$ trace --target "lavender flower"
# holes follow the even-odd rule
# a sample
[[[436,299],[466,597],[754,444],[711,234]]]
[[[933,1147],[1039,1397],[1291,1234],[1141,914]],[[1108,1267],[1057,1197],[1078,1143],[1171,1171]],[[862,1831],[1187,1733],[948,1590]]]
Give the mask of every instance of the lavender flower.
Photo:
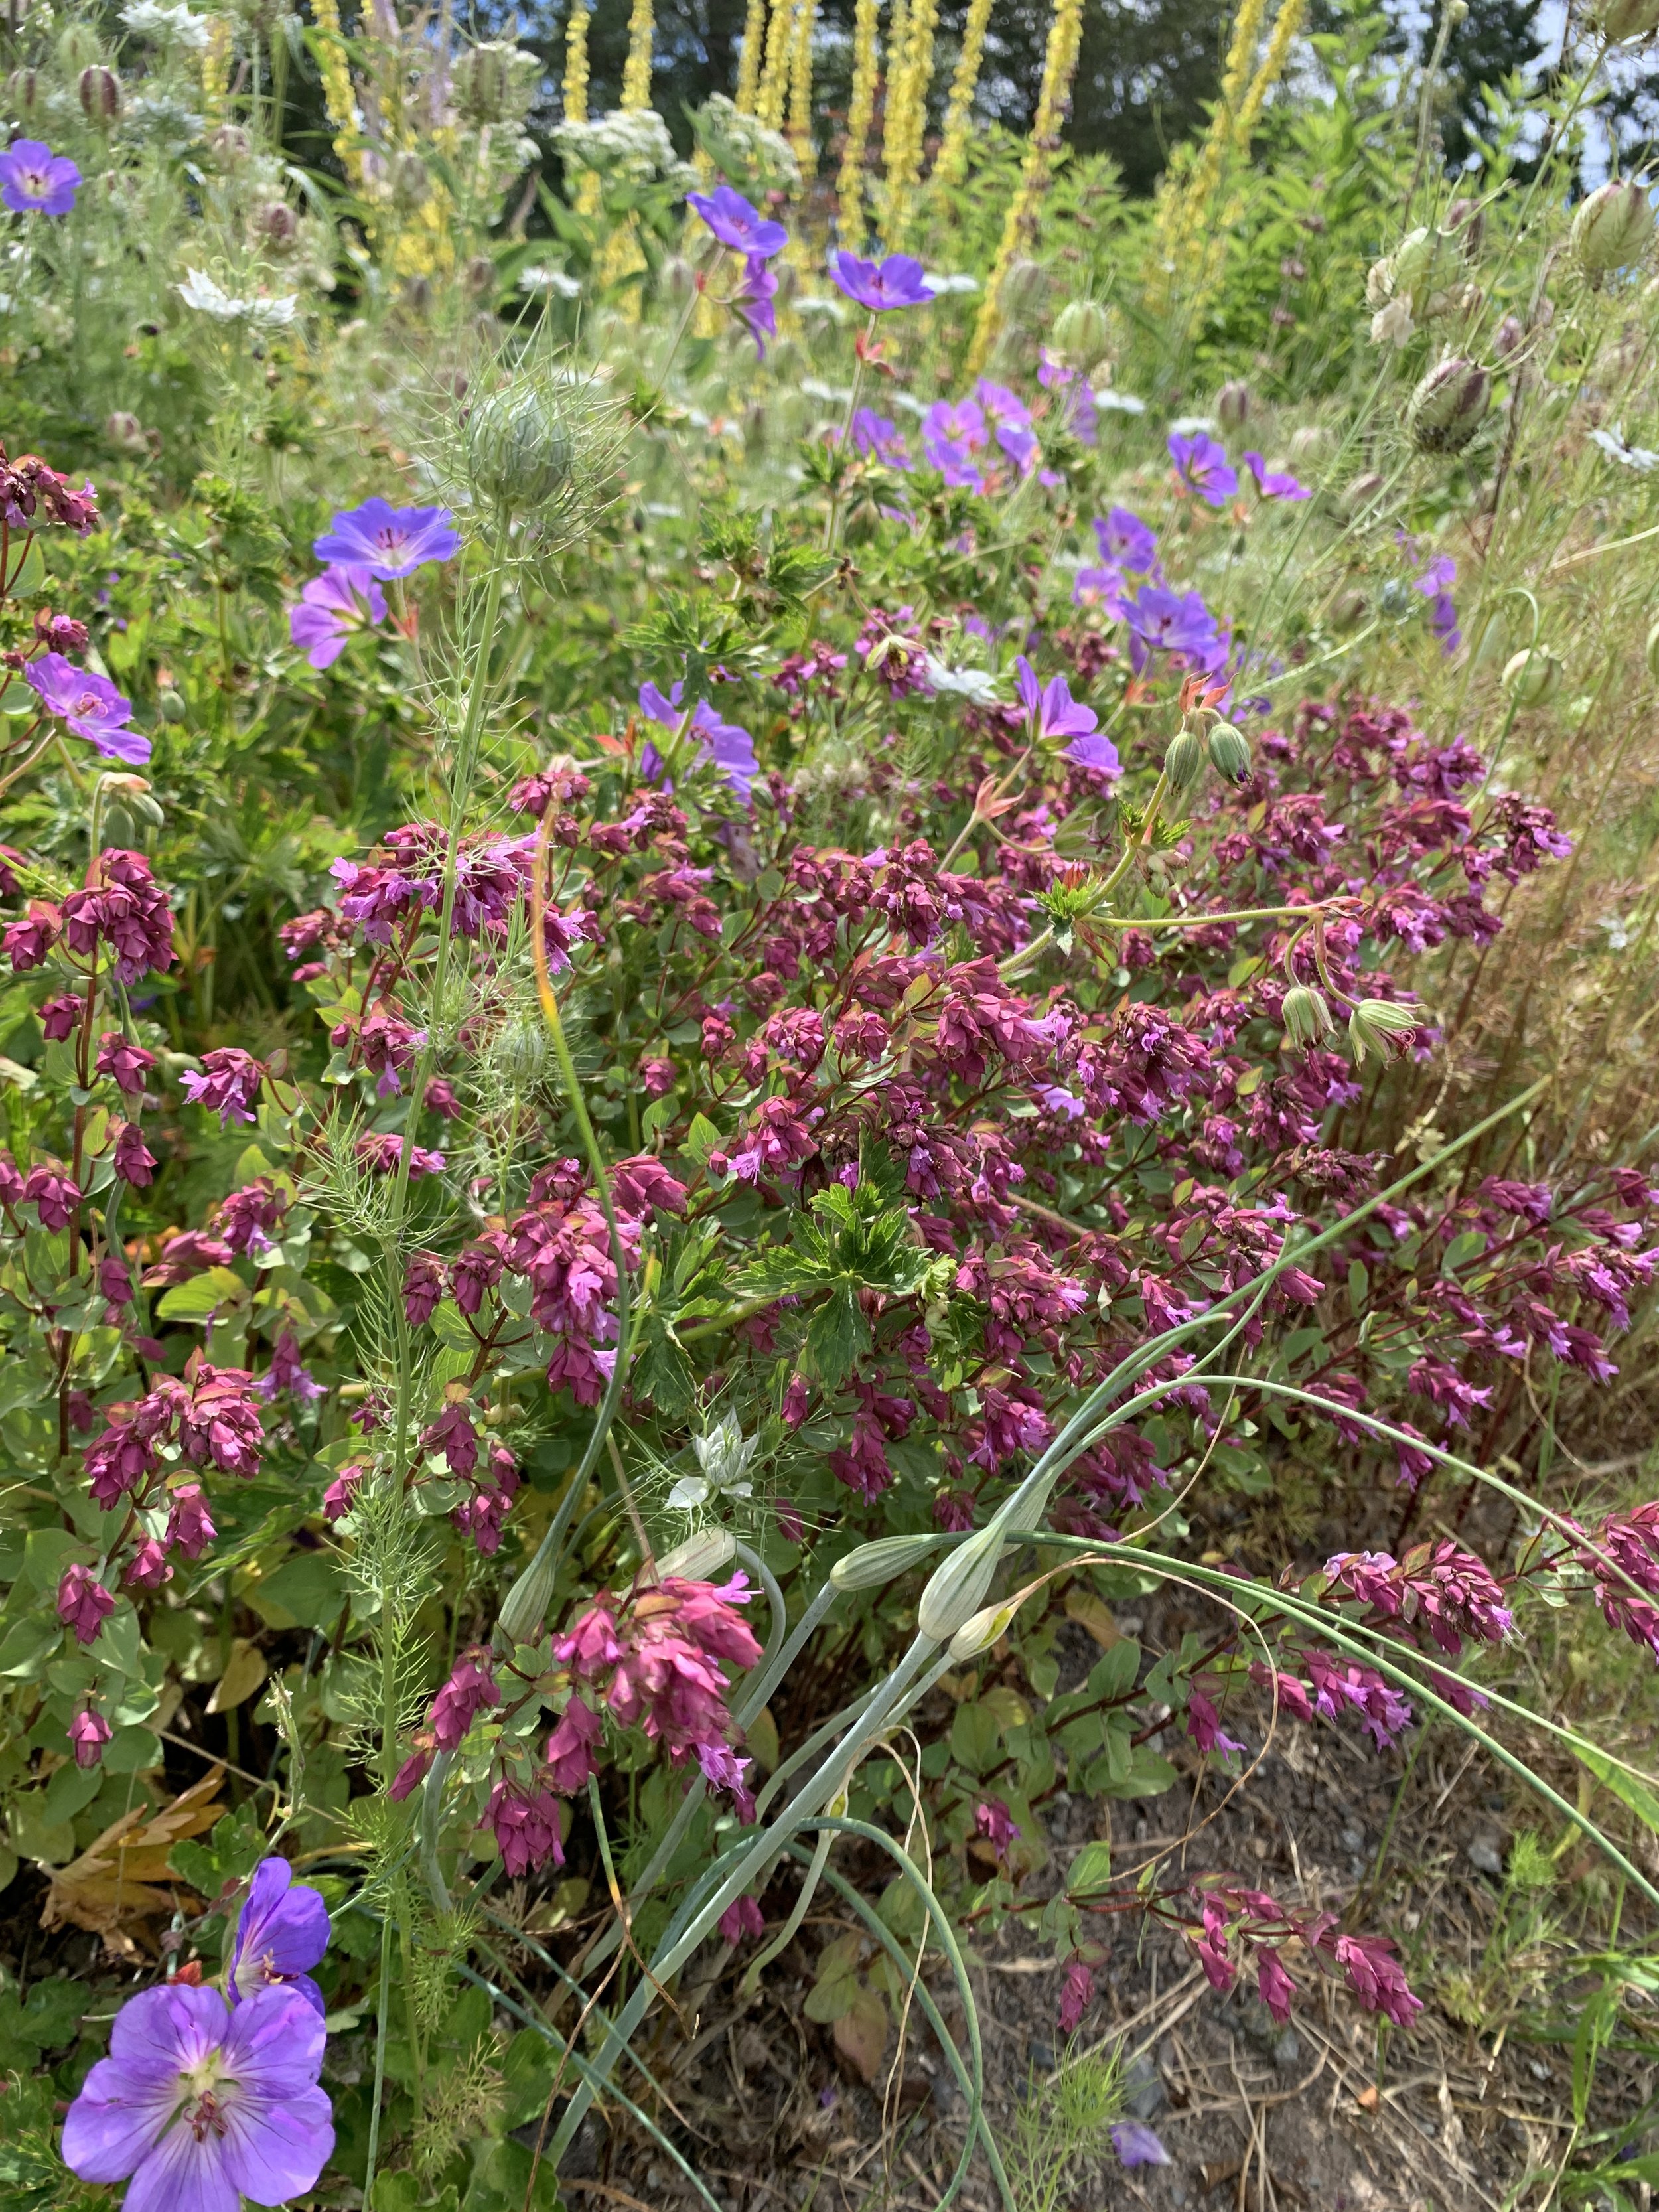
[[[228,1975],[228,1995],[233,2006],[254,1999],[264,1990],[283,1987],[300,1997],[321,2018],[325,2009],[321,1993],[307,1972],[323,1958],[330,1939],[331,1924],[321,1893],[305,1884],[294,1884],[289,1862],[277,1855],[264,1859],[254,1872],[240,1912]]]
[[[386,600],[369,568],[359,566],[331,568],[303,586],[300,603],[289,610],[291,642],[306,652],[310,666],[320,672],[331,666],[343,651],[349,637],[355,630],[379,624],[386,617]]]
[[[748,199],[728,185],[721,185],[710,195],[694,192],[687,195],[687,204],[693,208],[722,246],[733,252],[764,261],[780,252],[787,243],[787,232],[781,223],[763,217]]]
[[[830,276],[843,294],[873,313],[921,305],[936,296],[925,281],[921,264],[911,256],[893,253],[878,264],[863,260],[844,248],[830,255]]]
[[[461,538],[453,527],[453,513],[446,507],[396,509],[377,496],[353,510],[335,514],[330,531],[313,542],[316,556],[332,565],[364,569],[382,581],[405,578],[423,565],[450,560],[459,550]]]
[[[151,740],[127,726],[133,706],[106,677],[78,668],[58,652],[41,654],[25,672],[25,680],[40,697],[46,713],[62,718],[75,734],[87,740],[102,756],[137,766],[150,759]]]
[[[284,1989],[264,1989],[232,2011],[212,1989],[176,1982],[133,1996],[115,2018],[109,2057],[94,2063],[66,2118],[61,2142],[64,2162],[81,2179],[99,2185],[132,2179],[125,2203],[129,2212],[237,2212],[240,2197],[277,2205],[310,2191],[333,2150],[335,2136],[328,2095],[317,2085],[325,2039],[322,2016],[302,1996]]]
[[[1218,509],[1237,489],[1237,474],[1228,464],[1224,448],[1203,432],[1191,437],[1171,432],[1168,439],[1169,454],[1183,483],[1212,507]]]
[[[66,156],[55,156],[46,143],[28,139],[19,139],[0,155],[0,201],[15,213],[38,212],[58,218],[72,210],[82,175],[76,163]]]
[[[1264,498],[1281,499],[1291,502],[1304,501],[1311,496],[1310,489],[1302,484],[1292,474],[1268,471],[1260,453],[1248,451],[1243,457],[1245,466],[1255,480],[1259,495]]]
[[[690,731],[702,741],[696,759],[712,763],[746,803],[758,768],[751,735],[739,726],[724,723],[708,701],[699,701],[690,716]],[[678,732],[684,716],[680,709],[684,684],[678,680],[666,696],[649,681],[641,686],[638,696],[641,711],[661,727]],[[654,781],[659,780],[663,763],[654,747],[648,747],[645,771]],[[652,760],[655,761],[657,774],[653,775]]]

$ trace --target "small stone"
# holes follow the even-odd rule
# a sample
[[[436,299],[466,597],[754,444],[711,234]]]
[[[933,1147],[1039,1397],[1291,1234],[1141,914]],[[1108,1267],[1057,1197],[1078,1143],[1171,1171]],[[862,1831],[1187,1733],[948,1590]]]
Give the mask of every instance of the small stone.
[[[1500,1841],[1490,1834],[1481,1833],[1472,1838],[1467,1847],[1466,1855],[1476,1869],[1494,1878],[1501,1878],[1504,1871],[1504,1855]]]
[[[1125,2110],[1136,2119],[1149,2122],[1163,2110],[1169,2100],[1163,2079],[1149,2054],[1142,2053],[1133,2063],[1125,2075]]]
[[[1056,2065],[1056,2055],[1053,2045],[1045,2041],[1033,2039],[1029,2045],[1029,2057],[1030,2065],[1040,2072],[1053,2073]]]
[[[1285,2070],[1291,2070],[1301,2062],[1303,2049],[1299,2038],[1292,2027],[1286,2027],[1274,2040],[1272,2049],[1273,2058],[1276,2065]]]

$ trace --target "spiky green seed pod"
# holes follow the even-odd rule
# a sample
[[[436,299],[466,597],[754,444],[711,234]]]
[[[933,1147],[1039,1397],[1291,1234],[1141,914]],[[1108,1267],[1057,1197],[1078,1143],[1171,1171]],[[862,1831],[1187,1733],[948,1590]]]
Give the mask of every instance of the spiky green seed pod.
[[[1091,371],[1108,352],[1111,337],[1110,324],[1104,307],[1092,300],[1073,300],[1062,307],[1055,319],[1052,334],[1053,351],[1062,363],[1085,374]]]
[[[1334,1025],[1329,1007],[1322,994],[1316,988],[1296,984],[1286,993],[1282,1004],[1281,1020],[1288,1040],[1296,1046],[1314,1045],[1332,1031]]]
[[[480,504],[489,510],[530,517],[556,499],[569,483],[576,464],[576,445],[568,418],[556,391],[538,381],[525,380],[489,395],[472,410],[465,425],[465,441],[468,471]]]
[[[1436,365],[1419,382],[1407,406],[1407,428],[1415,444],[1424,452],[1450,454],[1462,451],[1470,441],[1486,416],[1490,399],[1490,378],[1486,369],[1462,356],[1451,356]]]
[[[1634,265],[1644,258],[1652,238],[1655,219],[1647,190],[1632,179],[1613,178],[1588,194],[1575,216],[1571,234],[1571,249],[1581,269],[1594,283],[1609,272]]]
[[[1233,434],[1245,428],[1250,411],[1250,395],[1248,385],[1241,379],[1229,381],[1221,387],[1216,400],[1216,416],[1223,428]]]

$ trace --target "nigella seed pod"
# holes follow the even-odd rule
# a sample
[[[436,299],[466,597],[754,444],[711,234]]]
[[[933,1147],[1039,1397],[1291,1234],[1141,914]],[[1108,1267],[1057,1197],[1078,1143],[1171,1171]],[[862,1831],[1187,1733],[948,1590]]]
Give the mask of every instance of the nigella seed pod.
[[[1407,429],[1421,451],[1437,453],[1457,453],[1468,444],[1486,416],[1490,398],[1490,378],[1486,369],[1462,356],[1451,355],[1437,364],[1421,379],[1407,403]]]
[[[1471,263],[1478,258],[1484,241],[1486,221],[1485,210],[1479,202],[1468,198],[1459,198],[1450,204],[1442,228],[1443,235],[1456,239]]]
[[[105,424],[105,434],[111,443],[125,451],[136,453],[147,451],[147,443],[143,427],[138,418],[131,413],[118,410],[108,416]]]
[[[1229,782],[1240,783],[1248,778],[1251,771],[1251,757],[1249,741],[1237,727],[1224,721],[1218,721],[1210,731],[1207,742],[1210,759],[1218,774]]]
[[[503,1075],[516,1090],[530,1087],[539,1079],[546,1062],[547,1038],[538,1018],[527,1017],[514,1022],[504,1033],[497,1048],[497,1058]]]
[[[1105,308],[1092,300],[1073,300],[1062,307],[1055,319],[1052,333],[1052,350],[1063,364],[1086,374],[1107,355],[1110,343],[1110,325]]]
[[[507,41],[484,41],[461,52],[453,62],[451,82],[455,107],[462,120],[477,127],[518,120],[529,110],[543,67],[538,58]]]
[[[1574,258],[1593,283],[1607,273],[1638,264],[1645,256],[1654,232],[1654,213],[1646,188],[1632,179],[1613,178],[1588,194],[1574,217],[1570,242]]]
[[[1357,1061],[1363,1064],[1368,1054],[1384,1063],[1407,1049],[1405,1041],[1425,1020],[1420,1010],[1387,1001],[1364,1000],[1353,1006],[1349,1018],[1350,1042]]]
[[[848,1591],[883,1586],[902,1574],[938,1547],[941,1539],[934,1534],[884,1538],[862,1544],[838,1561],[830,1570],[830,1580],[837,1590]]]
[[[1604,3],[1592,11],[1594,26],[1612,43],[1620,43],[1650,36],[1659,28],[1659,0],[1604,0]]]
[[[1329,431],[1322,424],[1309,424],[1297,428],[1291,436],[1288,447],[1291,462],[1315,463],[1322,459],[1329,450],[1331,441]]]
[[[260,207],[253,216],[253,227],[257,234],[269,251],[281,254],[292,247],[297,238],[300,220],[294,209],[284,201],[275,201]]]
[[[1534,647],[1516,653],[1505,665],[1499,682],[1519,707],[1538,707],[1547,702],[1559,689],[1563,672],[1561,661],[1547,648]]]
[[[1224,385],[1218,392],[1215,404],[1216,418],[1226,431],[1236,433],[1243,429],[1250,415],[1250,395],[1248,385],[1242,380],[1234,379]]]
[[[504,387],[481,400],[468,416],[464,436],[468,471],[480,505],[496,512],[530,516],[555,500],[570,484],[576,464],[575,441],[568,414],[556,389],[540,381],[527,380]]]
[[[1184,724],[1168,745],[1164,763],[1164,770],[1172,789],[1181,793],[1195,782],[1202,771],[1205,760],[1205,745],[1201,733]]]
[[[1314,1045],[1333,1030],[1334,1024],[1327,1000],[1316,988],[1296,984],[1285,994],[1281,1012],[1282,1025],[1290,1042],[1296,1046]]]
[[[226,168],[236,167],[247,159],[251,151],[251,142],[246,131],[234,125],[227,124],[220,126],[213,132],[207,142],[209,149],[218,164]]]
[[[120,117],[122,104],[121,86],[114,71],[103,64],[94,64],[82,70],[78,85],[78,96],[84,113],[89,120],[102,125],[112,124]]]
[[[32,69],[20,69],[12,72],[7,79],[5,88],[6,104],[10,114],[26,125],[31,122],[40,102],[42,87],[38,70]]]
[[[1506,360],[1519,346],[1524,335],[1524,329],[1520,319],[1510,313],[1501,320],[1493,334],[1492,349],[1495,356],[1500,360]]]
[[[1340,505],[1346,518],[1352,520],[1370,505],[1384,488],[1384,478],[1375,471],[1366,471],[1352,478],[1340,495]]]

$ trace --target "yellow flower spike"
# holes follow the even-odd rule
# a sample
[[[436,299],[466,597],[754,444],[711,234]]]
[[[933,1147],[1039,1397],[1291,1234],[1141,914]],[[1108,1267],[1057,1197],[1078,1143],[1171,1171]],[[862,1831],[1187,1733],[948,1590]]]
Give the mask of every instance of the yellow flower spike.
[[[887,176],[889,199],[884,236],[890,250],[902,246],[919,176],[926,132],[927,100],[932,76],[937,0],[910,0],[902,58],[889,114],[887,137]]]
[[[1000,294],[1008,272],[1023,243],[1034,231],[1040,204],[1048,182],[1054,153],[1059,145],[1080,47],[1083,0],[1057,0],[1047,45],[1042,88],[1019,184],[1009,208],[997,254],[981,306],[966,370],[970,376],[982,372],[1000,329]]]
[[[788,137],[800,166],[803,182],[816,173],[816,147],[811,121],[812,76],[813,72],[812,42],[817,22],[818,0],[801,0],[792,63]]]
[[[934,177],[947,185],[959,182],[965,171],[971,109],[983,58],[992,0],[971,0],[964,24],[963,44],[951,85]]]
[[[334,147],[352,183],[361,185],[364,173],[361,150],[362,119],[356,102],[337,0],[315,0],[312,16],[320,36],[319,65],[326,112],[335,132]]]
[[[584,124],[587,119],[587,101],[590,71],[588,49],[589,9],[579,0],[571,9],[567,23],[562,95],[564,120]]]
[[[735,104],[739,112],[750,115],[757,115],[761,79],[766,39],[767,11],[766,0],[747,0]]]
[[[775,0],[768,33],[759,104],[759,119],[769,128],[775,131],[782,128],[787,90],[795,14],[795,0]]]
[[[209,18],[208,44],[203,52],[201,66],[204,116],[210,125],[217,125],[226,118],[232,52],[232,30],[228,20],[222,15]]]
[[[877,42],[880,0],[856,0],[854,64],[846,140],[837,186],[841,237],[850,251],[860,252],[865,241],[864,172],[879,67]]]
[[[641,112],[650,106],[653,55],[653,17],[652,0],[634,0],[629,26],[629,49],[623,78],[622,108],[626,112]]]

